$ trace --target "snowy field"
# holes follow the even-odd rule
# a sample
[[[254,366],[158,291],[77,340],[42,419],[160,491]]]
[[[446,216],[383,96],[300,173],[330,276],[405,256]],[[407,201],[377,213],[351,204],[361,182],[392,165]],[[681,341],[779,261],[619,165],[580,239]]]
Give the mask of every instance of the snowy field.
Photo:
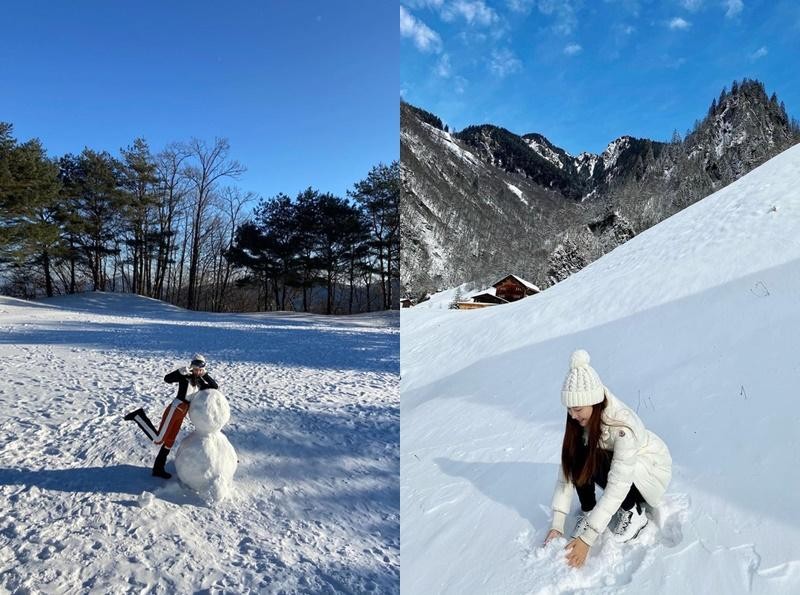
[[[0,593],[398,593],[399,589],[399,325],[397,313],[333,317],[296,314],[214,314],[189,312],[154,300],[128,295],[93,293],[32,302],[0,297],[0,559]],[[223,430],[240,457],[231,498],[211,507],[178,483],[173,460],[181,439],[192,429],[188,418],[166,465],[173,478],[167,481],[150,476],[157,449],[123,414],[142,405],[156,424],[178,388],[163,381],[164,374],[187,364],[194,351],[206,355],[210,373],[230,402],[231,420]]]
[[[800,146],[795,146],[724,189],[641,234],[563,282],[521,302],[472,311],[447,310],[453,291],[402,312],[401,377],[401,549],[403,594],[499,594],[616,593],[679,594],[800,593],[800,518],[798,514],[800,423]],[[673,479],[657,517],[634,543],[617,545],[605,536],[592,548],[584,568],[570,569],[564,559],[565,538],[541,546],[551,522],[551,505],[566,415],[558,397],[573,349],[587,349],[604,383],[640,415],[646,426],[664,439],[673,456]],[[578,497],[566,525],[571,531]]]

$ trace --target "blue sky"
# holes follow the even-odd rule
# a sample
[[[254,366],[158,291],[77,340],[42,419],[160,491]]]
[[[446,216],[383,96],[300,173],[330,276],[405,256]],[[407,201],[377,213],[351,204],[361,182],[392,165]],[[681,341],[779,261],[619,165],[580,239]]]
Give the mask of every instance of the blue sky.
[[[115,153],[141,135],[155,152],[174,140],[229,138],[232,156],[249,169],[236,186],[269,197],[281,191],[292,195],[309,186],[343,195],[375,165],[399,159],[397,74],[399,69],[398,5],[387,1],[342,0],[200,1],[141,1],[137,3],[91,0],[69,2],[28,0],[4,4],[0,54],[0,121],[12,122],[17,139],[40,138],[51,156],[80,152],[86,146]]]
[[[800,3],[795,0],[583,0],[400,0],[401,55],[400,78],[402,98],[435,114],[457,131],[471,124],[491,123],[521,134],[537,131],[572,154],[603,151],[609,142],[624,134],[667,141],[675,128],[682,134],[705,115],[712,100],[735,79],[754,78],[763,82],[769,95],[775,91],[790,115],[800,119],[800,80],[797,63],[800,53]]]

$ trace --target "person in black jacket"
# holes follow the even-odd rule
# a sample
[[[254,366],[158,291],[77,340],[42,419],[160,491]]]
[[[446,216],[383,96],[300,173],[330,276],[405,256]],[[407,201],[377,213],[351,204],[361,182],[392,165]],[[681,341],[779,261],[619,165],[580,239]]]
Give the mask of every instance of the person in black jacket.
[[[152,471],[153,476],[169,479],[172,475],[164,470],[167,457],[173,445],[189,407],[189,403],[196,392],[209,388],[218,389],[218,383],[207,373],[205,357],[200,354],[195,354],[189,367],[183,367],[168,374],[164,377],[166,383],[178,383],[178,394],[165,410],[158,430],[153,426],[142,407],[123,416],[126,421],[135,421],[149,439],[155,444],[161,446]]]

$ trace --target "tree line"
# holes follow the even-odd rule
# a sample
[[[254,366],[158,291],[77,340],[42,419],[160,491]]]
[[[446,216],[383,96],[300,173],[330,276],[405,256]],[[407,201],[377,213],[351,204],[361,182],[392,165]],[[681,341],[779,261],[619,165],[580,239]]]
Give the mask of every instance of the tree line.
[[[136,139],[117,156],[85,148],[80,154],[49,158],[39,139],[20,142],[14,138],[12,124],[0,122],[0,293],[27,298],[68,294],[89,290],[132,292],[196,310],[223,311],[296,310],[335,313],[348,313],[398,307],[399,267],[399,163],[377,164],[342,197],[308,188],[292,199],[284,193],[266,199],[232,185],[246,169],[231,157],[228,140],[173,142],[154,155],[145,139]]]

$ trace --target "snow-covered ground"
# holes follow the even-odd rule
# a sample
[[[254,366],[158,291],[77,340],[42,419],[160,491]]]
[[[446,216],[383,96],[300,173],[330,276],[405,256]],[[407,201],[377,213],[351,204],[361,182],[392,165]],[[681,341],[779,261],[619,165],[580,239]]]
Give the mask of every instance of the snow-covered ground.
[[[731,185],[652,228],[545,292],[512,304],[471,311],[447,310],[448,296],[435,296],[427,306],[403,310],[401,317],[401,546],[403,594],[708,593],[800,593],[800,517],[798,513],[800,420],[800,146],[793,147]],[[604,538],[593,547],[583,569],[570,569],[563,559],[564,538],[540,547],[551,523],[551,504],[566,414],[558,397],[572,350],[586,348],[604,383],[637,412],[646,425],[667,442],[674,460],[673,477],[657,522],[651,523],[636,542],[619,546]]]
[[[337,318],[297,314],[214,314],[189,312],[154,300],[128,295],[94,293],[29,302],[0,296],[0,584],[0,592],[25,593],[399,593],[399,320],[396,312]],[[240,457],[230,500],[209,506],[177,481],[173,460],[182,436],[193,429],[189,417],[166,466],[174,477],[166,482],[149,474],[157,451],[138,428],[121,416],[141,405],[156,423],[177,389],[163,382],[163,375],[187,363],[195,351],[206,355],[211,373],[230,402],[231,418],[223,430]]]

